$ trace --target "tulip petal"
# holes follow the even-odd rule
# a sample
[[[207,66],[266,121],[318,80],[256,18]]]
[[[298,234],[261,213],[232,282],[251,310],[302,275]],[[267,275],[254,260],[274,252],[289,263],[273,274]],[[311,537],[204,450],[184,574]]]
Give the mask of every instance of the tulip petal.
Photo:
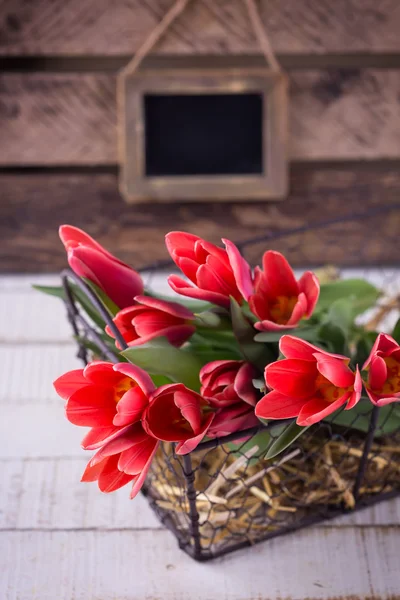
[[[304,405],[297,418],[297,424],[300,426],[308,426],[317,423],[334,412],[346,403],[346,402],[352,394],[347,391],[344,395],[334,402],[329,402],[321,398],[312,398]]]
[[[242,365],[239,369],[237,373],[236,377],[234,381],[234,389],[238,396],[242,400],[250,405],[255,406],[257,402],[257,395],[252,381],[256,374],[254,367],[248,362]]]
[[[189,285],[186,281],[179,277],[171,274],[168,278],[168,283],[173,290],[177,293],[184,296],[206,301],[228,309],[230,305],[230,300],[222,294],[193,287]]]
[[[267,365],[265,371],[265,382],[268,387],[281,393],[282,395],[295,398],[304,398],[311,397],[315,390],[317,371],[315,362],[306,361],[295,359],[286,359]]]
[[[400,402],[400,392],[398,392],[389,397],[381,397],[376,401],[376,405],[380,407],[385,406],[394,402]]]
[[[68,372],[62,375],[52,383],[58,395],[62,398],[66,400],[78,389],[91,383],[84,377],[84,369],[76,369]]]
[[[89,462],[86,467],[83,473],[81,478],[81,482],[92,482],[98,480],[99,476],[103,469],[107,460],[108,459],[104,459],[104,460],[93,466]]]
[[[154,450],[154,447],[159,443],[148,435],[146,440],[127,449],[122,452],[119,458],[118,464],[118,468],[128,474],[133,475],[139,475],[146,466],[149,459]]]
[[[105,493],[109,493],[118,489],[130,482],[134,477],[122,472],[117,468],[119,456],[115,455],[107,459],[101,472],[98,479],[98,486],[101,491]]]
[[[119,373],[121,373],[134,380],[146,395],[149,396],[153,393],[156,388],[149,374],[141,368],[135,365],[128,363],[118,363],[113,365],[113,370]]]
[[[96,278],[96,282],[118,307],[123,308],[132,305],[133,298],[143,292],[143,283],[139,274],[135,271],[126,265],[111,261],[108,257],[96,250],[86,247],[79,247],[70,251],[71,258],[75,258],[85,265]]]
[[[197,433],[201,429],[202,415],[201,408],[202,398],[193,392],[189,393],[183,391],[181,392],[177,391],[174,395],[174,399],[175,405],[179,408],[182,415],[188,422],[194,433]]]
[[[253,289],[253,285],[250,266],[247,261],[243,258],[238,249],[232,242],[226,239],[222,239],[223,244],[224,243],[229,260],[230,265],[232,269],[237,287],[245,300],[248,300],[252,293]]]
[[[317,368],[319,372],[331,382],[335,387],[346,388],[353,386],[354,384],[355,375],[354,374],[343,360],[317,352],[313,355],[317,361]]]
[[[93,384],[79,389],[72,394],[66,404],[66,415],[69,421],[76,425],[92,427],[103,427],[111,425],[116,411],[116,406],[113,391]]]
[[[251,407],[242,402],[237,402],[237,403],[229,407],[221,409],[217,412],[211,425],[207,432],[207,436],[213,438],[218,437],[222,437],[231,433],[249,428],[258,425],[259,421]]]
[[[149,399],[142,389],[137,386],[137,387],[129,389],[121,398],[116,407],[117,413],[114,417],[113,422],[114,425],[119,427],[134,423],[140,420],[145,409],[149,403]]]
[[[319,298],[320,289],[320,285],[318,279],[314,273],[307,271],[301,277],[298,282],[299,289],[300,293],[304,293],[307,300],[307,304],[306,317],[309,318],[312,314],[315,308]]]
[[[254,326],[258,331],[281,331],[293,329],[293,325],[283,324],[279,324],[269,320],[264,320],[255,323]]]
[[[202,239],[196,235],[185,232],[177,231],[173,231],[168,233],[165,237],[165,241],[167,249],[173,259],[173,253],[178,249],[189,250],[189,251],[194,249],[194,244],[198,241]]]
[[[300,293],[291,315],[287,323],[288,326],[295,327],[301,319],[302,319],[306,316],[307,308],[307,301],[306,297],[304,293]]]
[[[92,427],[89,431],[84,437],[81,443],[81,447],[86,450],[92,450],[97,449],[121,433],[121,427],[117,427],[113,425],[106,427]]]
[[[113,364],[108,362],[102,361],[93,361],[86,366],[84,370],[84,374],[88,381],[99,386],[108,387],[112,388],[120,382],[123,377],[118,373],[113,370]]]
[[[315,361],[314,354],[316,352],[320,352],[320,348],[317,347],[299,338],[289,335],[285,335],[280,338],[279,347],[280,351],[286,358],[291,359],[295,359],[311,361]]]
[[[140,424],[134,424],[133,426],[121,428],[120,434],[109,441],[101,448],[96,453],[92,458],[90,462],[91,467],[95,465],[106,457],[119,454],[135,445],[140,444],[147,440],[148,436]]]
[[[188,453],[194,450],[203,439],[207,433],[208,430],[214,418],[214,413],[211,413],[208,417],[203,424],[201,429],[197,435],[189,439],[183,441],[179,441],[176,446],[175,450],[177,455],[183,455]]]
[[[348,362],[349,360],[346,356],[330,353],[299,338],[289,335],[285,335],[280,338],[279,346],[280,352],[287,358],[299,359],[302,360],[315,361],[314,353],[318,353],[327,356],[331,358],[334,357]]]
[[[267,281],[270,297],[286,296],[288,297],[297,296],[299,292],[299,288],[292,269],[284,256],[278,252],[270,250],[264,253],[263,260],[264,277]]]
[[[235,284],[229,285],[229,281],[228,277],[230,274],[233,280],[233,276],[229,272],[223,273],[219,266],[218,262],[213,268],[212,264],[210,265],[208,260],[208,264],[204,264],[200,265],[197,271],[197,286],[201,289],[221,294],[229,300],[230,295],[238,296],[237,291],[235,295]]]
[[[150,455],[146,464],[139,475],[136,477],[134,479],[133,485],[131,490],[130,497],[132,500],[136,496],[142,487],[144,483],[153,459],[157,451],[159,446],[158,442],[155,443],[154,449]]]
[[[348,401],[346,406],[346,410],[352,409],[357,404],[361,397],[363,384],[361,376],[358,365],[356,367],[354,386],[354,390],[351,395]]]
[[[257,404],[255,408],[255,413],[257,417],[267,419],[283,419],[297,417],[300,411],[307,400],[286,396],[274,390],[264,396]]]
[[[377,391],[381,389],[386,381],[388,373],[386,364],[383,358],[375,354],[372,357],[369,365],[368,380],[368,386],[373,389]]]
[[[67,250],[71,247],[84,246],[90,247],[102,253],[114,261],[124,265],[125,264],[109,252],[87,233],[76,227],[68,225],[62,225],[59,229],[59,236],[64,245]]]
[[[197,273],[199,265],[198,262],[191,258],[183,257],[176,261],[180,269],[183,273],[192,283],[197,284]]]

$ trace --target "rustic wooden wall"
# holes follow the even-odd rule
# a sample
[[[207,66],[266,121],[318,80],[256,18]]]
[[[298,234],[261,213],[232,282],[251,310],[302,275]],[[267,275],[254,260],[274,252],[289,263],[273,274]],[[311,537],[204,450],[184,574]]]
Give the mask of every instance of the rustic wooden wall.
[[[165,257],[162,235],[171,228],[183,228],[216,240],[222,235],[238,240],[336,218],[340,215],[379,209],[383,213],[374,221],[368,218],[347,230],[347,247],[340,244],[321,244],[321,236],[312,234],[273,243],[291,254],[294,261],[333,261],[354,265],[359,259],[363,236],[370,242],[360,255],[364,262],[395,262],[400,246],[395,235],[400,226],[400,193],[400,1],[361,0],[260,0],[261,13],[280,61],[289,73],[291,85],[290,129],[291,191],[288,200],[279,203],[185,204],[157,206],[126,206],[117,192],[117,178],[115,81],[117,73],[172,3],[172,0],[34,0],[0,0],[0,135],[0,195],[1,271],[56,270],[65,262],[55,230],[60,222],[71,222],[86,228],[116,253],[138,265]],[[242,0],[195,0],[156,49],[152,64],[179,64],[180,57],[193,56],[199,61],[230,60],[240,65],[251,54],[256,62],[258,53]],[[392,236],[392,244],[382,244],[382,230]],[[302,243],[303,252],[295,251],[296,244]]]

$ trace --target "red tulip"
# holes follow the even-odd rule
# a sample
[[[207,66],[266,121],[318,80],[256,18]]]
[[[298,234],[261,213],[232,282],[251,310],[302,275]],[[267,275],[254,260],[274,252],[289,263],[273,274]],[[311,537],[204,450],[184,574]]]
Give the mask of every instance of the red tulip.
[[[367,393],[374,405],[383,406],[393,402],[400,402],[400,346],[391,336],[381,333],[376,340],[369,356],[363,367],[368,373],[367,380],[365,386]]]
[[[155,338],[165,336],[173,346],[180,346],[191,337],[195,330],[195,326],[191,323],[195,317],[191,311],[178,303],[165,301],[145,296],[136,296],[135,300],[138,304],[122,309],[113,320],[129,347],[143,344]],[[112,332],[107,325],[106,330],[109,336],[114,337]],[[120,345],[116,341],[116,345],[120,350]]]
[[[160,443],[144,431],[140,422],[121,429],[116,437],[110,440],[92,457],[83,474],[81,481],[87,482],[98,481],[99,490],[108,493],[114,491],[130,482],[134,483],[129,497],[134,498],[140,490],[144,482],[154,456]]]
[[[86,233],[75,227],[67,225],[62,225],[59,230],[60,237],[67,251],[69,265],[78,276],[87,278],[101,288],[114,303],[121,309],[131,305],[135,296],[143,293],[143,283],[139,274],[129,266],[112,255]]]
[[[263,257],[263,272],[257,266],[255,270],[254,293],[249,299],[250,310],[261,320],[255,324],[255,328],[261,331],[271,331],[285,329],[295,328],[301,319],[310,317],[317,303],[319,295],[319,282],[315,275],[309,271],[304,273],[298,282],[296,280],[294,274],[288,262],[280,253],[273,251],[267,251]]]
[[[259,425],[259,420],[255,414],[254,407],[244,402],[239,402],[237,403],[218,410],[208,431],[207,434],[209,438],[221,437]]]
[[[186,276],[196,287],[191,285],[183,279],[175,275],[171,275],[168,280],[169,284],[174,291],[182,295],[210,302],[228,308],[230,304],[230,296],[234,297],[239,303],[243,303],[243,298],[247,300],[252,291],[252,283],[250,267],[233,243],[228,240],[223,240],[226,250],[220,248],[192,234],[181,232],[170,232],[166,237],[167,248],[173,260]]]
[[[58,394],[67,401],[65,407],[67,419],[73,424],[92,428],[81,443],[85,449],[95,449],[121,433],[121,428],[139,421],[153,391],[155,387],[149,375],[140,368],[130,364],[122,363],[114,365],[110,363],[98,361],[91,363],[84,368],[68,372],[54,382],[54,386]]]
[[[177,454],[185,454],[193,450],[204,438],[214,417],[214,413],[210,409],[208,402],[198,394],[187,388],[182,383],[164,385],[157,389],[153,395],[150,403],[144,413],[142,422],[144,428],[148,434],[162,441],[177,442],[176,450]]]
[[[253,407],[257,404],[257,393],[251,381],[257,376],[257,371],[251,364],[244,361],[234,360],[221,360],[210,362],[200,369],[201,394],[204,398],[208,399],[211,405],[220,408],[243,402]]]
[[[358,368],[355,373],[348,366],[350,359],[344,356],[329,353],[300,339],[286,335],[280,339],[280,352],[287,358],[266,366],[265,373],[265,380],[267,387],[271,389],[257,404],[255,412],[258,417],[266,419],[281,419],[297,417],[297,424],[301,426],[311,425],[323,419],[347,403],[346,410],[352,409],[361,397],[362,383]]]
[[[108,492],[113,491],[133,481],[131,497],[135,496],[142,486],[154,455],[158,446],[158,441],[145,432],[140,421],[154,391],[155,387],[149,375],[134,365],[123,363],[114,365],[101,361],[91,363],[83,369],[68,372],[53,383],[57,392],[66,402],[66,415],[69,421],[77,425],[92,427],[82,442],[83,448],[88,449],[100,448],[90,461],[82,477],[82,481],[97,481],[101,491]]]
[[[257,394],[251,380],[258,374],[253,365],[244,361],[227,360],[209,362],[200,370],[201,395],[208,400],[213,407],[218,408],[207,435],[211,437],[222,437],[231,433],[257,425],[259,422],[253,411],[257,401]]]

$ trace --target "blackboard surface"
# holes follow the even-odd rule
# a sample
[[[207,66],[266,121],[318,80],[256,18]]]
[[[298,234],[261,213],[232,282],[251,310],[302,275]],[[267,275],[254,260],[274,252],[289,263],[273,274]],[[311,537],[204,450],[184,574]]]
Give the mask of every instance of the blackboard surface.
[[[262,94],[255,93],[228,94],[144,94],[145,150],[145,176],[233,175],[262,174],[264,157],[263,158],[262,125],[264,116],[263,99]]]

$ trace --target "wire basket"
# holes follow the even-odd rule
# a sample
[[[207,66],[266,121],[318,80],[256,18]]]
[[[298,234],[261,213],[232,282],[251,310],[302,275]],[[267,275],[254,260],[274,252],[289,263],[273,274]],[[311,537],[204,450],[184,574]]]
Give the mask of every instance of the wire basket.
[[[197,560],[207,560],[237,549],[395,496],[400,493],[400,404],[393,404],[382,409],[365,402],[365,410],[357,413],[352,424],[341,422],[342,411],[307,430],[298,441],[275,459],[265,461],[266,446],[259,441],[268,438],[269,447],[293,420],[277,421],[215,439],[205,441],[189,454],[180,457],[174,450],[174,444],[162,442],[151,467],[143,491],[162,523],[174,533],[182,549]],[[251,240],[237,246],[254,263],[266,247],[284,251],[290,260],[300,266],[316,265],[315,256],[320,264],[331,263],[355,267],[366,250],[369,262],[379,266],[358,269],[359,274],[377,284],[390,295],[391,308],[387,310],[388,299],[384,298],[376,309],[374,318],[395,319],[400,295],[400,267],[382,267],[388,243],[398,247],[397,233],[391,241],[385,231],[382,236],[382,248],[375,248],[372,254],[365,235],[360,237],[360,231],[368,231],[364,221],[368,218],[375,229],[387,222],[388,217],[399,216],[398,208],[388,207],[363,214]],[[71,271],[67,270],[62,273],[68,315],[79,347],[78,356],[87,364],[90,341],[101,347],[103,360],[118,362],[118,358],[80,311],[74,299],[71,282],[82,290],[114,332],[116,338],[122,337],[96,295]],[[145,276],[150,284],[154,275],[173,263],[165,262],[145,267]],[[357,232],[357,247],[343,244],[343,233]],[[399,424],[388,431],[387,424],[390,419]]]

